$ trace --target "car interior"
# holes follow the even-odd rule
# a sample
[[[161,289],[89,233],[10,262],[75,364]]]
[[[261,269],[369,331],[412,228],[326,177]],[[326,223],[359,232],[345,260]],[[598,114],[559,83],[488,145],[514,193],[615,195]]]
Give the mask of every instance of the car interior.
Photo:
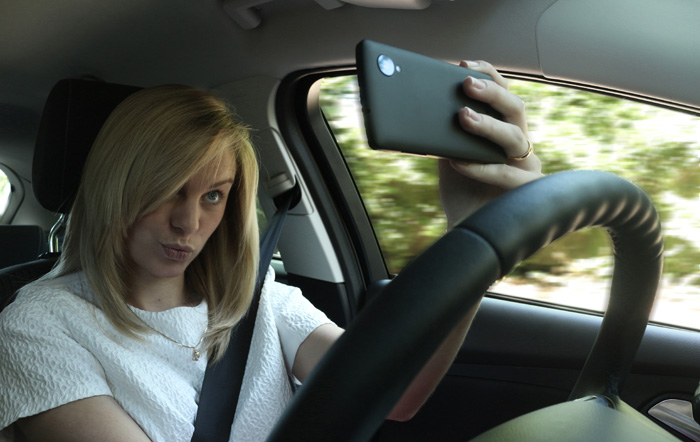
[[[700,427],[693,418],[693,404],[700,377],[700,332],[692,315],[684,324],[649,319],[662,298],[680,302],[682,295],[668,281],[683,278],[696,290],[700,282],[700,253],[660,237],[689,210],[687,239],[698,238],[700,155],[700,27],[699,1],[555,0],[479,2],[468,0],[129,0],[106,4],[81,0],[23,2],[11,0],[0,5],[0,163],[7,202],[0,199],[0,307],[8,305],[17,289],[48,271],[60,253],[62,231],[87,153],[106,116],[122,99],[137,89],[171,82],[209,89],[227,99],[251,128],[260,163],[259,207],[262,224],[275,212],[275,198],[297,185],[302,196],[287,216],[273,261],[278,280],[300,288],[307,298],[347,332],[299,391],[269,440],[437,441],[478,440],[669,440],[700,441]],[[353,159],[341,147],[349,132],[336,130],[324,84],[356,74],[355,47],[362,39],[372,39],[453,63],[466,58],[491,62],[510,82],[527,81],[643,104],[691,118],[690,143],[678,141],[668,164],[688,187],[676,207],[646,195],[612,170],[559,172],[508,193],[446,233],[444,228],[399,270],[394,270]],[[609,296],[606,313],[499,290],[494,284],[517,271],[518,263],[569,233],[593,226],[610,235],[614,260],[597,295]],[[385,422],[383,417],[453,324],[486,291],[477,316],[451,370],[419,413],[407,422]],[[616,145],[618,159],[642,169],[646,158],[630,146]],[[561,157],[545,155],[545,148],[567,154],[569,146],[533,142],[536,153],[541,146],[543,164],[555,164]],[[687,253],[683,277],[670,276],[681,253]],[[665,119],[663,136],[675,140],[678,133]],[[596,168],[577,157],[576,169]],[[420,217],[421,208],[409,206],[409,217]],[[600,129],[632,131],[633,124]],[[573,115],[581,103],[558,111]],[[403,233],[396,241],[409,244],[411,236]],[[337,103],[339,117],[352,114]]]

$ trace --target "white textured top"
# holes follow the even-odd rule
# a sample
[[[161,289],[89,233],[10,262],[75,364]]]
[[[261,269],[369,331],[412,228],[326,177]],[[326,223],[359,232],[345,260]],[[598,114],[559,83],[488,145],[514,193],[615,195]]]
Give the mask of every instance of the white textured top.
[[[125,337],[115,329],[97,305],[82,272],[53,280],[33,284],[21,290],[16,299],[0,317],[0,441],[14,441],[14,421],[81,399],[101,395],[113,396],[154,442],[190,441],[206,364],[206,354],[196,362],[192,360],[192,350],[181,347],[155,333],[146,334],[141,341]],[[331,321],[304,298],[299,290],[274,282],[274,273],[271,269],[266,277],[230,441],[262,441],[269,433],[292,395],[289,377],[298,346],[315,328]],[[207,304],[203,303],[196,307],[181,307],[161,312],[151,312],[131,308],[141,319],[170,338],[187,345],[196,345],[204,331],[207,320]]]

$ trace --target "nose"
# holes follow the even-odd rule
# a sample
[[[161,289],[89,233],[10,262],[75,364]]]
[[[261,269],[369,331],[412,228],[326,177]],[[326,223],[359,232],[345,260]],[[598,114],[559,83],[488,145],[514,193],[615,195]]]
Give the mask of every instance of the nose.
[[[185,234],[190,234],[197,231],[199,226],[200,214],[199,202],[195,199],[185,198],[180,198],[174,205],[170,218],[170,222],[171,226]]]

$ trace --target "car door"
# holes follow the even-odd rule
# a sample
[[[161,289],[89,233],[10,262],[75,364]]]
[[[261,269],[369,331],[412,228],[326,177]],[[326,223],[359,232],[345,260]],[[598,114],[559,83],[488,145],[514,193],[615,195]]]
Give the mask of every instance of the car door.
[[[346,282],[333,286],[332,298],[325,295],[319,281],[291,272],[284,276],[289,282],[302,286],[306,295],[329,310],[343,324],[360,314],[363,306],[391,276],[394,266],[389,260],[404,261],[431,242],[423,232],[445,230],[434,221],[436,208],[420,204],[422,198],[408,188],[411,180],[425,181],[427,187],[436,185],[435,178],[420,175],[435,165],[410,166],[414,175],[402,174],[401,168],[389,170],[385,160],[371,160],[368,148],[360,154],[348,154],[338,147],[353,136],[351,128],[333,127],[333,118],[349,120],[351,125],[362,126],[356,110],[348,110],[342,98],[356,93],[356,86],[329,92],[324,90],[324,81],[333,83],[333,76],[353,74],[352,68],[343,70],[305,72],[292,75],[283,81],[278,94],[278,117],[282,135],[317,204],[332,243],[341,260]],[[415,418],[408,422],[387,422],[375,436],[378,441],[467,440],[494,426],[530,411],[567,400],[599,329],[605,301],[607,273],[603,271],[594,284],[576,292],[575,299],[584,299],[582,303],[552,302],[517,292],[518,281],[497,285],[485,297],[469,334],[450,371],[434,394]],[[697,368],[700,364],[700,333],[690,328],[692,317],[683,326],[654,323],[649,326],[622,395],[623,400],[648,416],[651,408],[668,400],[691,401],[698,382]],[[361,176],[375,174],[392,174],[391,181],[413,206],[413,213],[392,224],[391,213],[383,217],[372,212],[371,204],[396,204],[396,200],[366,201],[377,197],[367,194]],[[547,275],[556,276],[557,270],[551,261],[579,258],[577,252],[568,254],[555,250],[527,263],[520,271],[539,275],[539,291],[547,291]],[[687,298],[697,287],[697,273],[693,269],[697,243],[683,249],[692,253],[681,265],[675,262],[669,271],[676,271],[685,264],[691,268],[683,277],[692,281],[688,294],[679,285],[665,288],[665,297]],[[397,243],[407,243],[411,248],[405,255],[387,257],[388,240],[377,232],[383,228],[393,233]],[[587,232],[582,238],[572,241],[605,249],[605,232]],[[676,155],[698,155],[700,147],[691,140],[690,145],[679,151],[677,145],[665,146]],[[557,156],[544,154],[544,160],[563,170],[568,166]],[[674,251],[674,237],[685,234],[674,231],[668,243]],[[679,436],[677,421],[673,428],[664,424],[668,430]],[[395,228],[397,223],[410,225],[405,229]],[[673,208],[665,207],[664,214],[673,213]],[[580,99],[576,91],[569,101]],[[600,100],[607,102],[611,97],[603,96]],[[565,287],[558,292],[575,291]],[[685,417],[685,425],[694,425]]]

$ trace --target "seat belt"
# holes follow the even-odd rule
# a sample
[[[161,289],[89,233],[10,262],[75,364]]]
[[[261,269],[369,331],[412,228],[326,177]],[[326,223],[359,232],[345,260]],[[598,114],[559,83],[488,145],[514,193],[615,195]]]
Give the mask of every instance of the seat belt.
[[[260,243],[260,257],[257,280],[253,299],[247,313],[233,331],[227,350],[219,361],[208,366],[206,370],[201,391],[192,442],[228,442],[243,379],[257,313],[262,286],[281,232],[284,220],[288,211],[297,203],[300,197],[300,190],[298,182],[294,188],[275,198],[277,210],[261,236]]]

